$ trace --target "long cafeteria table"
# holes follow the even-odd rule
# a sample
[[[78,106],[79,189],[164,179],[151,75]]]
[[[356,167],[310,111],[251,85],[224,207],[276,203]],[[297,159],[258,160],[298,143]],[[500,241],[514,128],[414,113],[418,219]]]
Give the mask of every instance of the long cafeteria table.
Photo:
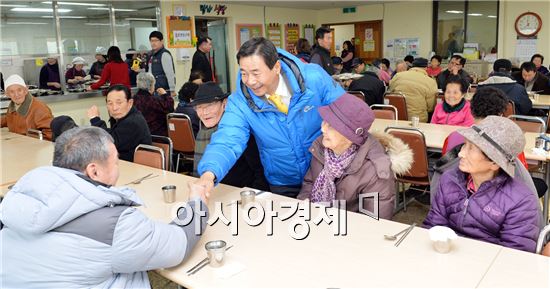
[[[318,226],[312,222],[325,211],[322,207],[311,206],[311,220],[306,223],[310,227],[309,235],[303,240],[295,240],[289,230],[305,219],[295,215],[282,222],[277,216],[273,220],[273,234],[268,237],[267,217],[259,226],[251,226],[244,221],[244,212],[237,206],[227,206],[234,200],[238,199],[242,188],[220,185],[214,189],[208,206],[211,219],[222,207],[223,213],[229,221],[235,215],[238,233],[234,236],[232,224],[226,225],[219,220],[207,229],[188,259],[176,267],[156,270],[159,274],[187,288],[268,287],[494,287],[515,285],[550,288],[550,258],[505,248],[497,245],[460,237],[456,240],[453,250],[447,254],[439,254],[432,248],[427,229],[415,228],[398,248],[383,238],[383,234],[394,234],[408,225],[386,220],[377,220],[365,215],[347,212],[338,214],[336,209],[328,208],[327,213],[337,216],[331,225],[321,222]],[[156,177],[131,186],[145,203],[140,209],[149,217],[164,222],[170,222],[179,202],[184,202],[188,197],[187,184],[195,178],[127,162],[120,161],[120,177],[117,185],[122,185],[152,172]],[[52,143],[9,133],[2,129],[2,193],[6,192],[5,184],[12,183],[28,171],[38,166],[51,164],[53,149]],[[226,264],[219,268],[207,267],[189,277],[185,272],[206,256],[204,244],[208,241],[221,239],[234,246],[226,255]],[[273,212],[280,216],[289,213],[289,207],[308,208],[307,203],[273,194],[268,192],[258,196],[258,203],[267,209],[269,202],[273,203]],[[177,185],[176,203],[168,204],[163,201],[161,187],[168,184]],[[334,236],[338,224],[345,224],[345,235]],[[306,228],[303,224],[296,227],[296,231],[301,232]],[[259,211],[252,209],[251,218],[257,217]],[[503,279],[513,279],[513,283],[506,283]]]

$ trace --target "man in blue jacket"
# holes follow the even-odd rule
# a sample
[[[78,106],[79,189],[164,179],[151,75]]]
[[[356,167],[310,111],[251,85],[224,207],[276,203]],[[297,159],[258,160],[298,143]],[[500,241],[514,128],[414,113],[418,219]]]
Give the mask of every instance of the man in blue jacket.
[[[196,183],[204,186],[208,194],[215,184],[225,176],[245,149],[251,132],[257,142],[266,177],[272,192],[292,197],[299,193],[303,178],[309,166],[311,156],[309,149],[312,142],[319,136],[321,120],[317,108],[331,103],[345,92],[320,66],[305,64],[297,58],[283,50],[277,50],[271,42],[259,36],[248,41],[241,46],[237,55],[240,71],[237,81],[237,89],[229,97],[226,109],[217,131],[213,136],[198,166],[200,178]]]

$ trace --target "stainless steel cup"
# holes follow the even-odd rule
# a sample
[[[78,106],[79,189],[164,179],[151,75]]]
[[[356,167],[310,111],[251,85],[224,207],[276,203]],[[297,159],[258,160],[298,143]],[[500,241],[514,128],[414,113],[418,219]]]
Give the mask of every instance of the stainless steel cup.
[[[209,260],[209,265],[212,267],[219,267],[223,265],[224,263],[225,258],[224,258],[227,245],[225,241],[221,240],[217,240],[215,241],[211,241],[206,243],[205,246]]]
[[[244,207],[249,203],[253,203],[255,200],[256,192],[251,190],[247,190],[245,191],[241,191],[240,195],[241,197],[241,206]]]
[[[175,202],[176,196],[176,186],[172,185],[166,185],[168,186],[163,186],[162,188],[164,200],[164,202],[168,203],[172,203]]]

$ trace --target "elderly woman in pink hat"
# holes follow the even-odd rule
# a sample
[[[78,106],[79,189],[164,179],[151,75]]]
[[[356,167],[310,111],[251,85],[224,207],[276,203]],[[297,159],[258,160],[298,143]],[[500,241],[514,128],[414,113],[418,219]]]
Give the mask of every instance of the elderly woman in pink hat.
[[[374,114],[365,102],[350,94],[345,94],[331,104],[319,108],[319,112],[323,120],[321,129],[322,134],[312,145],[310,149],[312,156],[310,167],[304,179],[298,199],[308,199],[315,203],[330,203],[336,200],[346,200],[346,210],[357,212],[362,208],[370,212],[374,211],[374,198],[360,195],[371,193],[378,193],[379,206],[378,210],[380,218],[389,219],[393,216],[393,205],[395,194],[395,173],[402,173],[408,170],[412,162],[412,152],[402,141],[387,134],[379,133],[375,135],[368,133],[369,129],[374,120]]]

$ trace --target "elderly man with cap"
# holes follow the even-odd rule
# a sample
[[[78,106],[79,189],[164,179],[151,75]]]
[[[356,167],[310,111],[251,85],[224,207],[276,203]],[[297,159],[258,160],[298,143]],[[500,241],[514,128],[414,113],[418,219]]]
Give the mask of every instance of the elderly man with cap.
[[[322,135],[315,140],[309,150],[312,154],[311,165],[305,177],[298,199],[307,199],[316,203],[330,203],[336,200],[346,200],[346,210],[357,212],[362,208],[374,213],[374,198],[361,195],[378,192],[378,217],[390,220],[393,215],[395,192],[395,173],[405,173],[412,163],[412,151],[400,140],[388,134],[380,133],[375,136],[368,132],[375,118],[371,109],[361,100],[351,94],[345,94],[328,106],[323,106],[318,109],[323,120],[321,128]],[[380,143],[387,144],[387,149]]]
[[[202,123],[202,125],[196,137],[194,161],[194,176],[200,176],[197,169],[206,148],[210,142],[212,136],[218,129],[218,125],[224,113],[229,93],[224,93],[220,87],[213,82],[207,82],[199,86],[191,103]],[[222,183],[238,187],[249,187],[261,190],[270,190],[264,175],[264,170],[260,158],[257,145],[254,136],[251,135],[246,148],[243,153],[226,175],[221,181]]]
[[[529,252],[534,252],[538,238],[540,221],[540,205],[535,195],[520,179],[515,177],[515,157],[524,150],[525,138],[521,129],[513,121],[503,117],[495,116],[489,116],[478,124],[466,129],[457,131],[466,139],[466,143],[461,149],[459,155],[460,161],[459,166],[444,173],[439,181],[438,190],[424,223],[424,227],[446,226],[456,231],[459,235]]]
[[[45,139],[51,140],[52,132],[50,128],[50,124],[53,118],[51,110],[48,106],[31,95],[23,79],[18,75],[14,74],[7,78],[5,82],[5,92],[11,101],[5,115],[1,117],[1,127],[8,127],[10,132],[21,134],[25,135],[29,129],[33,129],[41,131]]]
[[[61,90],[60,77],[60,71],[58,63],[56,57],[47,57],[47,63],[41,68],[39,78],[39,87],[42,89]]]
[[[65,74],[65,78],[67,83],[68,83],[70,88],[73,88],[78,86],[78,84],[83,83],[86,76],[86,72],[83,69],[84,66],[86,62],[85,61],[82,57],[75,57],[72,62],[73,67],[67,70]]]
[[[389,87],[389,91],[402,92],[405,96],[407,104],[407,113],[410,119],[415,116],[419,117],[420,122],[428,122],[428,113],[433,112],[436,104],[436,97],[438,93],[438,89],[436,81],[427,74],[426,68],[428,64],[428,60],[424,58],[418,58],[413,61],[413,67],[409,70],[396,74],[390,82]]]
[[[489,78],[478,85],[478,89],[485,87],[492,87],[497,88],[503,91],[509,100],[513,101],[515,105],[516,113],[522,115],[528,115],[533,106],[524,87],[516,82],[511,76],[512,63],[507,59],[497,59],[493,65],[493,72]]]

